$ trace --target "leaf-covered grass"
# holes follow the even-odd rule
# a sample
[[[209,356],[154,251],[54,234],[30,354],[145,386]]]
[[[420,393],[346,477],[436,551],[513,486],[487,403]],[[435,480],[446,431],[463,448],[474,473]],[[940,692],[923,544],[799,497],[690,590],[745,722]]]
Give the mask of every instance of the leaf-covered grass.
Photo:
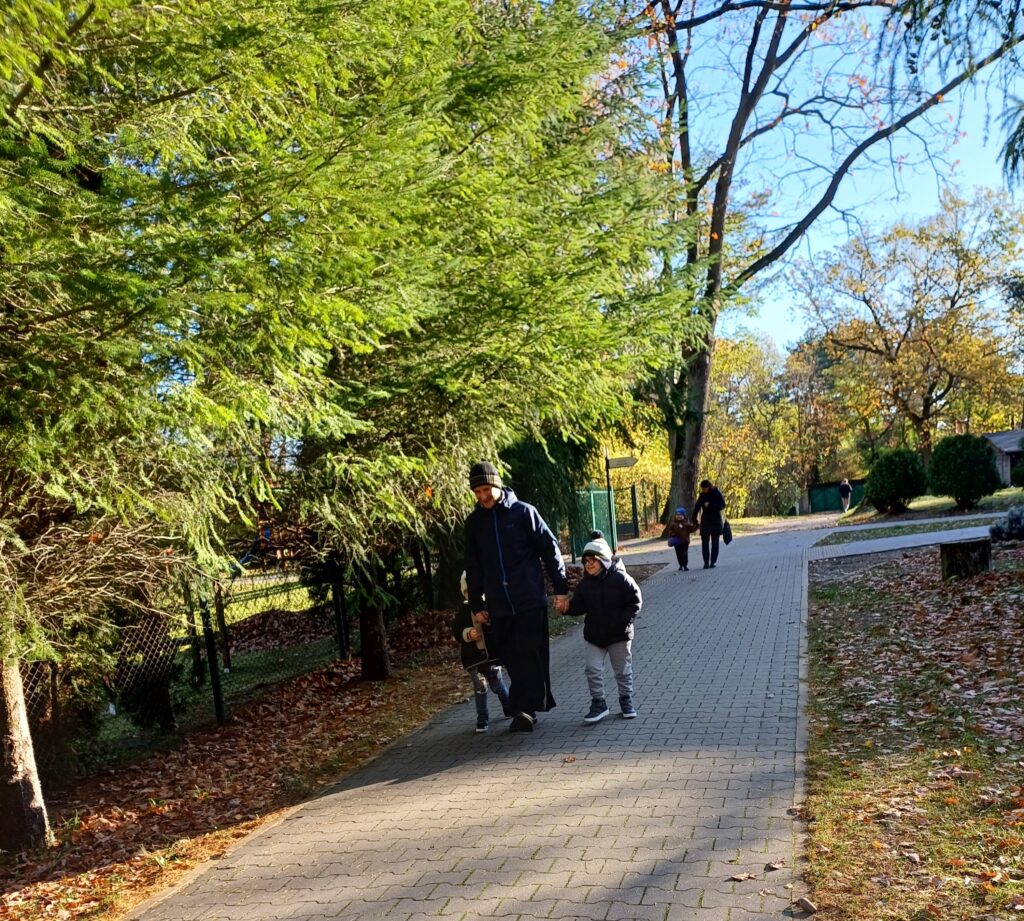
[[[1024,695],[1019,670],[1024,644],[1024,548],[997,546],[994,570],[969,581],[942,583],[936,549],[879,558],[813,564],[809,629],[810,681],[809,793],[805,808],[810,830],[808,877],[816,904],[834,921],[881,921],[885,919],[972,919],[1024,910]]]
[[[853,531],[838,531],[828,535],[816,542],[815,546],[826,546],[898,536],[948,530],[952,528],[968,528],[992,524],[989,518],[970,518],[916,525],[908,524],[896,525]]]
[[[955,516],[963,513],[958,510],[952,498],[943,496],[923,496],[911,501],[907,512],[896,514],[882,514],[872,507],[858,506],[839,518],[838,525],[857,525],[878,522],[898,521],[924,517]],[[1024,505],[1024,489],[1017,487],[1008,487],[980,500],[974,512],[995,512],[1004,511],[1016,506]]]

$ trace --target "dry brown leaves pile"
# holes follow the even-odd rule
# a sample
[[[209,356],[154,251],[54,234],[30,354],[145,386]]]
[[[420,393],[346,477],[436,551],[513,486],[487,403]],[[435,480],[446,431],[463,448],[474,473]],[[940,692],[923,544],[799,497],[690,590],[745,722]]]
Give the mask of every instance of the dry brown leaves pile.
[[[229,725],[194,733],[173,750],[89,780],[48,804],[59,842],[56,848],[27,855],[0,867],[0,918],[20,921],[114,916],[162,886],[168,885],[191,866],[221,852],[284,808],[355,766],[444,707],[467,695],[468,682],[457,664],[446,612],[404,620],[392,634],[393,653],[398,661],[417,653],[421,661],[417,668],[401,669],[387,683],[361,683],[358,660],[341,662],[278,686],[259,701],[233,711]],[[424,650],[431,665],[422,665]]]
[[[1024,653],[1024,573],[1008,568],[965,581],[943,583],[938,565],[936,548],[903,554],[899,562],[863,571],[850,588],[851,604],[844,618],[847,629],[836,630],[827,659],[839,681],[832,694],[823,689],[820,699],[825,706],[834,694],[861,701],[860,711],[847,716],[847,730],[834,754],[871,742],[870,731],[884,723],[889,746],[915,741],[923,725],[934,724],[939,738],[948,738],[960,728],[1011,742],[1024,741],[1024,700],[1020,676]],[[910,679],[930,692],[926,697],[908,699],[898,691]],[[1024,547],[1002,552],[1001,561],[1024,565]],[[865,633],[870,643],[871,658],[865,658]]]

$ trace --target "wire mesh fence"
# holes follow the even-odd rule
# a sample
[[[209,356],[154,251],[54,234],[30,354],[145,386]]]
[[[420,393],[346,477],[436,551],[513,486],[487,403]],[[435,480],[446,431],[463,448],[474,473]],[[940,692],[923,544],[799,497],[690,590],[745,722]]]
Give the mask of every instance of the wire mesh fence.
[[[222,580],[195,580],[151,601],[145,613],[128,617],[110,616],[114,628],[104,641],[73,649],[58,662],[28,662],[21,671],[38,769],[45,785],[61,785],[80,775],[111,767],[160,745],[172,733],[215,721],[225,723],[234,709],[281,682],[316,669],[348,654],[349,642],[343,585],[310,584],[294,573],[272,571]]]

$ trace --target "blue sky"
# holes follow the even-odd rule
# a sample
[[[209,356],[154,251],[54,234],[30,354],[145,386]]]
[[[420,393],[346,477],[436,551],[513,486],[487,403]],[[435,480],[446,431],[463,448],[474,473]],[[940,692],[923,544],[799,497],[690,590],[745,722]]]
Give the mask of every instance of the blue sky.
[[[955,140],[944,155],[946,162],[937,169],[928,163],[905,167],[899,172],[880,166],[861,169],[846,179],[837,201],[843,207],[854,205],[857,215],[877,227],[888,226],[899,220],[921,219],[937,211],[943,183],[953,184],[966,192],[979,184],[1005,190],[1002,178],[1001,149],[1004,134],[1000,129],[996,99],[988,107],[982,99],[971,96],[952,104],[964,104],[959,129],[964,134]],[[781,352],[797,341],[807,325],[782,285],[774,285],[771,292],[760,298],[757,317],[726,315],[719,321],[719,335],[729,335],[741,328],[769,336]],[[812,228],[806,239],[790,255],[807,256],[826,251],[843,243],[849,233],[840,220],[826,214]],[[915,143],[907,139],[903,146],[908,151]],[[957,114],[950,111],[947,118]]]

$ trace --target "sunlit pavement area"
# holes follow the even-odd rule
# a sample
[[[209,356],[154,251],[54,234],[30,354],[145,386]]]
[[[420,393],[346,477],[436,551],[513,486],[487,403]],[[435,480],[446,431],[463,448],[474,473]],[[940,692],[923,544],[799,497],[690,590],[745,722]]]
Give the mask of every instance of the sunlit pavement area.
[[[579,627],[552,643],[552,676],[558,708],[542,716],[534,734],[509,734],[504,720],[492,721],[490,733],[475,735],[472,702],[449,708],[417,732],[391,745],[376,760],[273,825],[131,916],[144,921],[378,919],[466,918],[750,921],[803,915],[792,903],[804,893],[800,877],[801,826],[793,808],[802,800],[804,733],[802,715],[807,560],[812,557],[850,555],[974,536],[978,529],[920,534],[811,549],[835,516],[809,516],[780,531],[736,537],[712,570],[701,569],[699,539],[690,544],[690,572],[678,572],[673,551],[658,540],[623,545],[627,565],[664,562],[665,568],[647,580],[634,644],[637,720],[623,720],[616,711],[613,676],[606,676],[611,716],[594,725],[582,723],[588,706]]]

